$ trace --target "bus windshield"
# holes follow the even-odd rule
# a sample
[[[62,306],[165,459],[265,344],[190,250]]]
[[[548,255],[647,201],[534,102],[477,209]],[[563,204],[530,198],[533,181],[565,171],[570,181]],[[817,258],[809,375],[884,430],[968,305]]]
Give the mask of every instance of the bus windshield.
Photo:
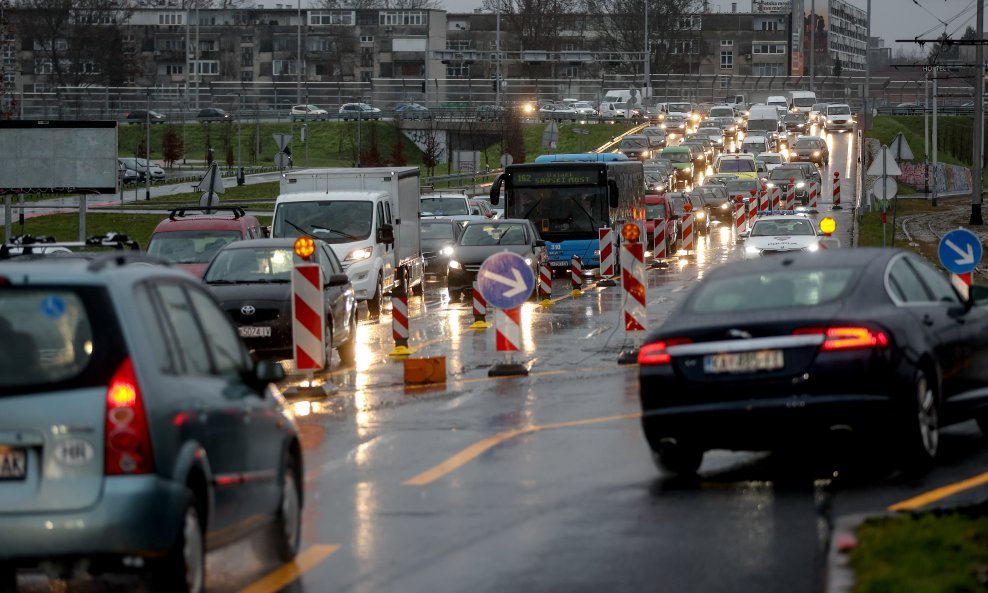
[[[523,218],[531,220],[539,231],[547,240],[554,241],[560,240],[564,237],[576,237],[584,235],[596,237],[598,228],[609,226],[606,190],[602,187],[566,187],[541,188],[517,187],[513,190],[513,200],[509,201],[511,207],[507,217],[512,218]]]

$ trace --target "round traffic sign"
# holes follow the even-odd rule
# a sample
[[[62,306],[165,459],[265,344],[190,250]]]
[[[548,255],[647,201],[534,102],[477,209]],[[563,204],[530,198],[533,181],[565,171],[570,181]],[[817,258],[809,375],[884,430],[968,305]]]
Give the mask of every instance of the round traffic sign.
[[[983,253],[983,249],[979,237],[969,230],[963,228],[959,228],[945,234],[940,241],[938,248],[938,256],[940,261],[947,270],[955,274],[962,274],[972,271],[980,261]]]
[[[512,252],[504,251],[492,255],[486,258],[481,266],[477,276],[478,287],[489,305],[502,309],[510,309],[520,306],[530,295],[535,286],[535,276],[532,269],[522,256]]]
[[[509,153],[503,153],[500,158],[500,164],[502,168],[511,165],[513,162],[513,156]]]
[[[872,187],[873,192],[878,199],[888,200],[894,198],[897,194],[897,183],[893,177],[881,177],[876,179]]]

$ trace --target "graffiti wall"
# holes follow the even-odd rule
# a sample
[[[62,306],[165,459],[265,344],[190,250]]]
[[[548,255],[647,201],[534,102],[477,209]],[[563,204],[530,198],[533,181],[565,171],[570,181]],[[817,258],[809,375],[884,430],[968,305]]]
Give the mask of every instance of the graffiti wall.
[[[940,163],[935,166],[921,163],[899,163],[903,174],[897,177],[897,181],[921,191],[926,190],[926,182],[927,168],[930,172],[930,187],[937,187],[938,193],[969,192],[972,187],[972,174],[969,168],[960,166]]]

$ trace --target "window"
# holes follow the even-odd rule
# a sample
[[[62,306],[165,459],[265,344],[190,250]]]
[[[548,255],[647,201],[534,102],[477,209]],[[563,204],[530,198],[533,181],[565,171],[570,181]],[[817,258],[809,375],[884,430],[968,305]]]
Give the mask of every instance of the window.
[[[214,372],[223,375],[235,378],[239,376],[239,371],[249,369],[246,353],[238,336],[227,317],[217,306],[213,300],[198,289],[189,288],[188,293],[197,316],[202,325],[208,341],[209,350],[215,367]]]
[[[720,70],[729,69],[727,70],[733,69],[733,55],[734,55],[732,51],[721,51],[720,54]]]
[[[447,65],[447,78],[467,78],[469,74],[470,70],[469,66],[461,63],[462,64]]]
[[[201,61],[191,63],[193,71],[201,75],[218,75],[220,72],[219,65],[219,61],[215,60],[199,60]]]
[[[297,40],[294,38],[276,38],[273,43],[273,50],[277,52],[280,51],[291,51],[297,48]]]
[[[786,47],[784,43],[773,43],[757,42],[758,41],[752,43],[752,54],[786,54]]]
[[[217,50],[217,45],[218,45],[216,40],[200,40],[199,45],[199,50],[204,52],[215,51]]]
[[[402,25],[406,26],[427,25],[427,13],[419,11],[383,11],[379,13],[379,25]]]
[[[252,82],[253,80],[253,72],[250,70],[246,70],[241,72],[241,81],[246,82]]]
[[[163,13],[158,15],[158,25],[162,26],[167,25],[180,25],[184,24],[184,15],[181,13]]]
[[[784,64],[778,63],[770,63],[768,64],[757,64],[753,65],[753,74],[757,76],[781,76],[785,74]]]
[[[37,59],[36,58],[35,63],[34,74],[51,74],[53,71],[53,66],[51,60]]]
[[[185,371],[194,374],[210,374],[211,368],[208,350],[205,348],[206,338],[202,333],[194,315],[190,304],[182,287],[174,284],[168,284],[157,287],[157,293],[162,302],[164,325],[172,330],[172,334],[178,345],[176,356],[181,361]]]
[[[730,88],[731,78],[730,76],[719,76],[719,87],[722,89],[726,89]]]
[[[454,51],[463,51],[471,49],[471,44],[469,40],[461,40],[447,39],[446,44],[446,49]]]
[[[272,63],[272,76],[287,75],[293,75],[297,72],[295,60],[274,60]]]
[[[933,268],[930,264],[925,261],[909,258],[909,264],[915,270],[929,290],[933,293],[935,299],[942,302],[954,303],[959,304],[960,300],[956,292],[944,276]]]
[[[355,24],[355,17],[353,11],[333,11],[329,12],[309,12],[309,25],[316,26],[329,26],[333,25],[340,26],[351,26]]]
[[[578,78],[580,74],[580,67],[575,65],[569,65],[564,68],[562,75],[565,78]]]
[[[682,40],[674,41],[672,45],[672,54],[698,54],[696,41],[691,39],[689,40]]]
[[[307,44],[309,51],[326,52],[334,51],[335,43],[332,38],[324,37],[319,38],[309,38]]]
[[[249,67],[253,66],[253,47],[241,47],[241,67]]]
[[[374,36],[370,35],[361,35],[359,39],[361,43],[373,43],[374,41]]]
[[[689,15],[691,16],[680,17],[677,28],[680,30],[693,30],[697,31],[701,30],[702,19],[701,15]]]
[[[3,71],[3,83],[12,85],[16,83],[16,71]]]
[[[16,59],[17,53],[15,47],[12,45],[4,45],[0,51],[0,56],[2,56],[2,66],[15,66],[17,62]]]
[[[169,75],[182,74],[184,73],[184,64],[167,64],[165,67],[165,73]]]
[[[888,284],[894,298],[901,303],[915,303],[930,302],[932,299],[914,270],[908,264],[905,258],[898,258],[891,266],[888,273]]]
[[[90,61],[81,62],[78,66],[79,73],[86,74],[98,74],[102,72],[101,67],[98,63]]]
[[[733,47],[734,43],[733,40],[721,40],[720,42],[720,46],[723,47]]]

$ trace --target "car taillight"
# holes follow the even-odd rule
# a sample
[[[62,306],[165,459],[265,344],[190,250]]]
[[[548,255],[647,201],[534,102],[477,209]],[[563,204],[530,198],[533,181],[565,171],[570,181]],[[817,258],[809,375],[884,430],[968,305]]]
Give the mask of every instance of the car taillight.
[[[802,328],[795,331],[794,335],[824,335],[824,341],[820,347],[822,351],[839,351],[856,349],[883,348],[889,345],[889,338],[883,331],[861,326],[836,326],[827,328],[819,327]]]
[[[638,356],[638,365],[655,366],[669,364],[671,361],[671,357],[667,350],[670,347],[678,345],[691,343],[691,340],[684,338],[674,338],[644,345],[640,350]]]
[[[153,463],[150,435],[141,393],[131,359],[127,358],[120,365],[114,374],[107,390],[106,403],[105,436],[105,460],[104,471],[105,475],[131,475],[152,473]]]

